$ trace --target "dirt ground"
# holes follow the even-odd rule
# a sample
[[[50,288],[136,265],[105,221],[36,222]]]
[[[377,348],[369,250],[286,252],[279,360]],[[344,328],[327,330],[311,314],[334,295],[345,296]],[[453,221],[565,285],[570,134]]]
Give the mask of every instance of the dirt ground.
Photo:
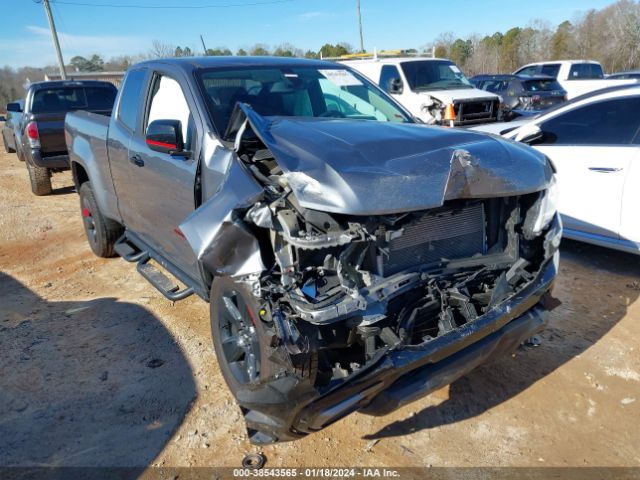
[[[390,466],[640,466],[640,301],[640,257],[567,241],[563,244],[560,276],[554,293],[563,303],[553,312],[549,328],[542,334],[540,347],[525,348],[475,371],[450,386],[382,418],[357,413],[316,434],[296,442],[260,448],[249,445],[239,411],[218,370],[211,343],[207,304],[194,297],[172,305],[138,275],[133,266],[119,259],[103,260],[92,255],[83,234],[77,196],[68,173],[54,175],[54,195],[40,198],[30,194],[27,170],[14,154],[0,154],[0,465],[105,466],[239,466],[245,453],[263,451],[270,466]]]

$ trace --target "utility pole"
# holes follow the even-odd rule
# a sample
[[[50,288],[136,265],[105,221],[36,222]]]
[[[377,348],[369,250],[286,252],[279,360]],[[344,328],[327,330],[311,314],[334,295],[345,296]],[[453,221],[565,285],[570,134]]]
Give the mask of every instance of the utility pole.
[[[204,40],[202,34],[200,34],[200,37],[202,44],[204,52],[205,57],[207,54],[207,48],[206,48]]]
[[[360,52],[365,52],[364,46],[363,35],[362,19],[361,14],[360,0],[357,0],[358,19],[359,23],[360,46]]]
[[[50,28],[59,66],[62,81],[67,78],[63,59],[59,43],[56,29],[49,3],[49,0],[42,0],[47,15]]]

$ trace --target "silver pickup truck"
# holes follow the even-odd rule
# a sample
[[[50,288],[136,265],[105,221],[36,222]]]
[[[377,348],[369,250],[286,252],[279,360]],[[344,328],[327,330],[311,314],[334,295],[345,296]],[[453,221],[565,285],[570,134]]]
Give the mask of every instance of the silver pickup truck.
[[[511,351],[546,325],[549,294],[558,269],[558,248],[562,230],[556,212],[553,167],[543,155],[523,145],[473,132],[416,124],[408,112],[363,76],[345,66],[321,61],[262,57],[206,57],[151,61],[130,67],[110,117],[80,111],[66,116],[66,139],[86,233],[93,252],[104,257],[117,255],[136,264],[138,271],[171,301],[196,294],[209,303],[213,343],[221,371],[243,412],[251,442],[264,443],[291,440],[319,430],[356,410],[375,415],[385,414],[449,383],[493,357]]]

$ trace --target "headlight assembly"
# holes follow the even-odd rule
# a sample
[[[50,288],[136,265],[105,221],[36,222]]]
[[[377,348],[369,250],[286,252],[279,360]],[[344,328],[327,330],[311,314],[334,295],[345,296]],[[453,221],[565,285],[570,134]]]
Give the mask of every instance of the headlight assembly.
[[[526,215],[523,227],[524,236],[528,241],[540,235],[550,224],[557,211],[558,201],[558,187],[554,176],[549,188],[541,193],[539,197],[529,209]]]

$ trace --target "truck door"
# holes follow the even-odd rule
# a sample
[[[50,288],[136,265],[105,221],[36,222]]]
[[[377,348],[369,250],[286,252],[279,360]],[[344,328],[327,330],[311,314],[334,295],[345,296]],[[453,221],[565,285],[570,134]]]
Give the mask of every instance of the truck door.
[[[128,204],[134,232],[161,255],[185,273],[195,279],[199,278],[196,256],[186,240],[178,229],[178,225],[195,209],[194,185],[197,171],[196,132],[194,121],[195,104],[190,106],[182,84],[168,73],[156,71],[152,75],[147,101],[142,116],[142,127],[134,132],[128,150],[128,168],[129,176],[126,182],[128,186],[124,195],[121,188],[117,196]],[[152,150],[146,145],[145,136],[146,130],[151,121],[160,120],[180,120],[185,149],[194,153],[190,156],[174,156]]]
[[[133,230],[137,229],[134,205],[127,201],[131,170],[129,162],[128,149],[134,132],[142,127],[139,125],[140,113],[142,111],[140,98],[144,98],[145,84],[146,78],[148,73],[146,69],[133,69],[128,72],[121,88],[121,92],[113,112],[108,133],[108,152],[111,174],[118,201],[118,210],[125,226]]]

